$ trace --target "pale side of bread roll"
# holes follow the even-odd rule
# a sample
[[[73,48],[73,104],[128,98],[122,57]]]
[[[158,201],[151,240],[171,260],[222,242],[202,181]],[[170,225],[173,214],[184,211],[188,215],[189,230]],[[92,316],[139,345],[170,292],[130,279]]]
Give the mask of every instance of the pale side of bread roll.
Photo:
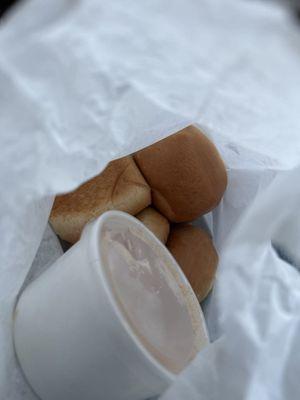
[[[174,226],[171,229],[167,244],[169,250],[176,260],[186,276],[192,287],[199,301],[203,301],[211,289],[213,285],[218,262],[218,256],[212,241],[209,235],[201,229],[188,224]]]
[[[132,157],[129,156],[110,162],[103,172],[82,185],[74,191],[70,193],[56,197],[50,216],[50,222],[55,232],[63,239],[71,243],[75,243],[80,237],[81,232],[86,223],[108,210],[120,210],[135,215],[146,207],[151,203],[151,191],[149,187],[135,163]]]
[[[138,214],[137,213],[136,218],[140,220],[146,227],[164,243],[167,241],[170,229],[169,222],[166,218],[153,208],[152,207],[148,207],[142,211]]]
[[[224,164],[215,146],[200,130],[193,126],[190,126],[138,152],[134,156],[137,164],[152,189],[152,201],[155,207],[172,222],[184,222],[191,221],[215,208],[221,200],[227,185],[227,176]]]

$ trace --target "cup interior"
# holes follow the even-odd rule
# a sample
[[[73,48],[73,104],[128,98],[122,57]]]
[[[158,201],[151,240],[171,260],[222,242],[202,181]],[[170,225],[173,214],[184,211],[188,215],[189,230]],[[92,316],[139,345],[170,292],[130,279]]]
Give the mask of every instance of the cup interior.
[[[171,374],[176,374],[183,370],[195,356],[208,342],[208,338],[203,315],[197,299],[187,280],[174,259],[166,248],[141,222],[125,213],[112,211],[103,215],[99,220],[97,235],[97,240],[101,267],[111,300],[126,329],[149,358]]]

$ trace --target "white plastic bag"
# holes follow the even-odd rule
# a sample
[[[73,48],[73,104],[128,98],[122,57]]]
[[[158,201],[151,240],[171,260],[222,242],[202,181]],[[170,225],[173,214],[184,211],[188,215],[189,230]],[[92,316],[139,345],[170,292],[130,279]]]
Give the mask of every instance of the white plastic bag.
[[[129,153],[174,132],[192,121],[198,121],[217,145],[227,165],[229,177],[228,190],[220,206],[208,217],[217,247],[221,249],[240,216],[281,170],[292,168],[299,159],[300,142],[299,101],[300,76],[299,33],[288,15],[279,9],[256,1],[247,2],[236,0],[177,1],[156,0],[148,3],[123,0],[113,2],[57,0],[49,2],[29,0],[3,23],[0,32],[0,128],[1,132],[0,205],[1,262],[0,269],[0,398],[5,400],[34,399],[34,395],[23,380],[14,357],[11,332],[13,305],[27,274],[45,229],[54,194],[69,190],[100,171],[110,159]],[[236,325],[229,329],[232,336],[218,341],[199,356],[166,396],[217,399],[240,399],[242,392],[248,399],[265,398],[286,399],[298,397],[294,387],[295,381],[281,369],[262,367],[257,379],[253,379],[251,367],[259,365],[248,356],[260,353],[261,343],[251,336],[253,320],[263,330],[265,321],[258,316],[256,307],[240,315],[239,302],[249,301],[248,290],[260,280],[254,269],[242,279],[235,276],[237,269],[225,251],[221,259],[220,275],[207,312],[212,339],[220,336],[228,327],[219,318],[224,315]],[[52,239],[46,239],[45,263],[61,254],[55,237],[48,233]],[[297,350],[294,342],[287,340],[287,354]],[[272,344],[266,354],[280,356]],[[278,384],[276,395],[270,381],[273,375]],[[285,282],[281,276],[274,275],[275,285]],[[277,317],[275,312],[269,326],[277,326]],[[210,370],[211,380],[206,379]],[[269,380],[263,375],[270,373]],[[228,309],[233,318],[228,318]]]
[[[258,196],[251,207],[238,223],[223,251],[213,300],[208,306],[207,317],[214,325],[217,338],[182,375],[172,388],[163,396],[163,400],[187,398],[193,400],[206,399],[295,399],[299,394],[300,350],[299,346],[300,324],[299,311],[300,303],[300,168],[279,175],[265,192]],[[220,324],[216,330],[216,315]]]

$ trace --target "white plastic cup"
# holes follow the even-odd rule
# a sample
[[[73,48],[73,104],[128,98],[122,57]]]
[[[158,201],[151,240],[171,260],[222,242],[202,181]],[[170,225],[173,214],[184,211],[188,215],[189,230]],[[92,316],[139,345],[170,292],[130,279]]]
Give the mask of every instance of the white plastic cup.
[[[175,374],[159,362],[143,344],[132,328],[118,304],[111,288],[101,254],[100,238],[103,227],[112,221],[117,224],[136,227],[145,235],[149,244],[154,245],[169,262],[192,300],[194,316],[199,323],[199,349],[207,344],[208,338],[202,313],[195,296],[177,264],[165,247],[141,222],[125,213],[114,211],[109,211],[85,227],[79,242],[74,245],[47,270],[26,288],[20,297],[15,310],[14,335],[16,353],[24,373],[35,392],[44,400],[142,400],[162,393],[174,380]]]

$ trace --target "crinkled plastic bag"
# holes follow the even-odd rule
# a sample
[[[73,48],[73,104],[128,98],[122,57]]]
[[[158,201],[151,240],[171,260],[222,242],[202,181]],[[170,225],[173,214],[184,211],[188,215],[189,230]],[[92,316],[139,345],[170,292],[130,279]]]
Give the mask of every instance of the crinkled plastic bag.
[[[186,370],[171,389],[162,398],[166,400],[187,398],[192,400],[207,399],[293,399],[299,396],[300,353],[299,348],[300,322],[299,314],[300,298],[300,167],[293,171],[279,174],[267,190],[255,199],[253,204],[236,226],[222,253],[222,258],[219,266],[217,283],[214,289],[215,295],[208,307],[206,314],[209,322],[213,324],[217,338]],[[216,328],[216,315],[219,324]]]
[[[201,353],[163,397],[167,399],[291,399],[297,398],[297,377],[299,373],[299,347],[296,340],[298,329],[299,278],[297,268],[297,208],[299,179],[296,171],[283,183],[270,183],[285,170],[291,170],[299,161],[300,139],[299,105],[300,81],[299,33],[289,15],[279,8],[255,1],[229,0],[189,0],[138,2],[126,0],[114,1],[28,0],[3,21],[0,30],[0,104],[1,154],[0,183],[2,191],[0,199],[1,264],[0,269],[0,398],[5,400],[36,399],[20,372],[13,352],[12,333],[13,306],[21,286],[52,263],[61,253],[57,239],[49,227],[45,230],[54,195],[74,188],[83,181],[100,172],[109,160],[134,151],[176,131],[192,122],[198,122],[218,147],[227,165],[229,182],[225,197],[217,209],[206,217],[221,255],[221,260],[215,289],[205,305],[205,311],[213,344]],[[33,265],[30,269],[44,232],[44,237]],[[249,206],[249,212],[239,220]]]

